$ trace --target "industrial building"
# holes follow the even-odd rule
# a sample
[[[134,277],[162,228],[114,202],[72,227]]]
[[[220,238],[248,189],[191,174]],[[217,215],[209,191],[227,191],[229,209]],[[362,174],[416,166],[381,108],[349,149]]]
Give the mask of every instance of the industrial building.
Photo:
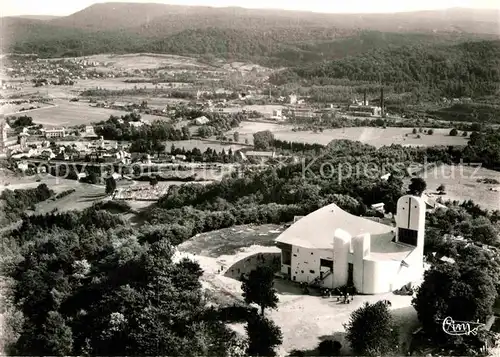
[[[381,108],[376,106],[365,105],[365,104],[354,103],[354,104],[349,105],[348,110],[347,110],[349,114],[356,116],[365,117],[380,117],[381,115]]]
[[[55,128],[51,129],[42,130],[44,133],[46,138],[63,138],[66,136],[66,132],[65,128]]]
[[[348,106],[347,111],[350,114],[354,116],[367,117],[385,117],[384,108],[384,102],[383,89],[381,89],[380,101],[381,105],[377,106],[369,105],[367,98],[366,90],[364,93],[363,101],[355,100]]]
[[[307,120],[316,118],[317,116],[316,112],[311,108],[309,107],[296,107],[292,108],[288,108],[288,116],[293,119],[298,120]]]
[[[304,217],[293,224],[276,239],[277,246],[281,249],[281,274],[292,281],[306,283],[325,288],[332,288],[353,285],[360,294],[376,294],[390,292],[412,283],[421,281],[423,274],[423,257],[426,205],[422,198],[409,195],[400,198],[397,203],[396,228],[347,213],[335,204],[328,205]]]

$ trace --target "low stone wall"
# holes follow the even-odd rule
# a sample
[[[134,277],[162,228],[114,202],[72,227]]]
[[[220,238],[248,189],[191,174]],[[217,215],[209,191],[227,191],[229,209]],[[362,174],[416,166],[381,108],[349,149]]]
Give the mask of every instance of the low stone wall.
[[[253,270],[260,266],[268,266],[272,268],[276,272],[280,271],[281,261],[281,253],[257,253],[239,261],[230,266],[225,273],[224,276],[239,280],[242,274],[247,275]]]

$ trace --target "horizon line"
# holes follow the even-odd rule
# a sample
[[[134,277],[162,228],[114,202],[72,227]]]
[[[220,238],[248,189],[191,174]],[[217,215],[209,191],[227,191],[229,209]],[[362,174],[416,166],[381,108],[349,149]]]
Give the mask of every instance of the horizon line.
[[[157,2],[112,1],[104,1],[102,2],[96,2],[81,9],[62,15],[56,15],[49,13],[28,13],[13,15],[0,16],[0,18],[15,17],[25,17],[48,16],[57,18],[70,16],[84,10],[96,5],[111,4],[126,4],[149,5],[160,5],[180,7],[192,7],[216,9],[238,9],[251,10],[274,11],[283,11],[301,13],[321,14],[332,15],[338,14],[347,15],[377,15],[400,14],[446,11],[455,10],[490,11],[495,12],[500,12],[500,7],[478,7],[456,6],[428,9],[401,10],[395,11],[372,12],[374,11],[363,12],[323,11],[301,9],[279,8],[280,7],[271,8],[240,6],[227,6],[207,5],[185,4],[172,4]]]

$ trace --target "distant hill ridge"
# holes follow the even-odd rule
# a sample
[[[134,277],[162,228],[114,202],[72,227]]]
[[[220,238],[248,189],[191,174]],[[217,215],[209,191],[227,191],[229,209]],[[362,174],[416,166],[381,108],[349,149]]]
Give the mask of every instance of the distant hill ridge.
[[[250,9],[235,7],[211,7],[172,5],[151,3],[97,3],[68,16],[57,18],[49,21],[52,25],[96,30],[150,27],[165,25],[165,22],[184,23],[184,29],[215,26],[220,27],[238,28],[247,26],[249,21],[254,20],[256,25],[264,25],[273,27],[286,26],[308,26],[354,28],[360,28],[383,31],[405,31],[428,30],[446,31],[459,28],[463,31],[479,33],[499,34],[500,10],[454,8],[442,10],[377,14],[339,14],[319,13],[274,9]]]
[[[45,15],[20,15],[16,16],[12,16],[15,18],[20,18],[34,20],[46,21],[55,19],[60,17],[61,16]]]
[[[497,38],[500,34],[500,11],[455,8],[443,11],[427,11],[386,14],[334,14],[262,9],[249,9],[234,7],[221,8],[157,4],[153,3],[98,3],[68,16],[46,19],[29,16],[17,17],[5,17],[0,20],[0,41],[2,52],[33,52],[45,57],[86,55],[102,52],[165,52],[177,54],[212,54],[226,57],[244,59],[251,57],[287,65],[301,61],[324,60],[358,53],[373,48],[366,42],[372,35],[379,46],[406,44],[413,40],[434,43],[439,42]],[[371,31],[376,31],[371,35],[366,35]],[[409,35],[407,40],[402,35]]]

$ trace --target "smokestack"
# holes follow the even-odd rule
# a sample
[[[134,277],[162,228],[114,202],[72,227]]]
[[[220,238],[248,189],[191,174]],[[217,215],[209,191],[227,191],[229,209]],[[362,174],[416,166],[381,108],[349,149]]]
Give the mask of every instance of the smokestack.
[[[364,90],[364,94],[363,105],[366,106],[367,104],[367,98],[366,98],[367,96],[366,89]]]
[[[385,115],[384,104],[384,100],[383,87],[381,87],[380,101],[381,111],[381,115],[384,119]]]

